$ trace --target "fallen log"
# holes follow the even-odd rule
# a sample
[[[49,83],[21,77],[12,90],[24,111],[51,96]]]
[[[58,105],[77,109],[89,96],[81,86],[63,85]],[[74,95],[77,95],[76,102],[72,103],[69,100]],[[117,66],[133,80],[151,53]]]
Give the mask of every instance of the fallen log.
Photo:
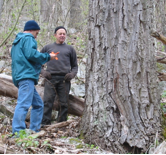
[[[4,76],[2,79],[0,75],[0,95],[6,96],[8,97],[17,98],[18,96],[18,88],[14,86],[14,85],[11,81],[11,79],[10,81],[8,76],[7,80]],[[78,116],[82,116],[84,108],[84,101],[76,96],[74,96],[70,94],[69,93],[68,113],[74,115]],[[36,86],[36,89],[41,97],[42,99],[43,97],[44,91],[44,87],[38,86]],[[59,107],[59,104],[57,100],[55,98],[53,109],[54,110],[58,111]]]
[[[0,95],[5,96],[12,97],[13,98],[17,98],[18,94],[18,90],[17,87],[15,87],[13,83],[3,80],[5,79],[0,79]]]
[[[83,100],[76,96],[74,96],[70,94],[69,95],[69,100],[68,109],[68,113],[74,115],[78,116],[82,116],[84,108],[84,104],[85,105]],[[44,90],[44,88],[40,86],[36,86],[36,89],[41,97],[43,98]],[[53,109],[57,111],[59,110],[59,105],[58,100],[59,99],[55,98],[54,105],[53,104]]]
[[[56,128],[60,128],[68,125],[73,122],[75,121],[73,120],[69,120],[67,121],[58,123],[51,125],[45,129],[48,131],[49,131]]]
[[[12,78],[11,76],[4,74],[0,74],[0,79],[5,79],[3,80],[8,81],[12,83],[13,83]]]
[[[43,130],[40,131],[40,132],[33,134],[32,134],[28,137],[37,138],[42,137],[46,135],[46,132]]]

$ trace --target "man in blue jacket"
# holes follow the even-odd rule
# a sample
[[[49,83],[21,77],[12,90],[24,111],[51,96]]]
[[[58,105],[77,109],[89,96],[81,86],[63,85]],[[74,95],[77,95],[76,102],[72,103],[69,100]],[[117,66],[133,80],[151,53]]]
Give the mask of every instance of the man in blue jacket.
[[[35,86],[38,82],[39,76],[41,70],[41,66],[48,61],[51,60],[55,59],[55,54],[41,53],[37,50],[37,43],[35,39],[37,36],[39,32],[40,28],[38,24],[33,20],[29,20],[31,21],[26,22],[23,33],[18,33],[13,43],[11,51],[12,65],[12,76],[13,82],[16,87],[18,87],[18,96],[17,103],[14,114],[13,118],[12,127],[12,132],[14,133],[26,129],[25,119],[29,108],[32,106],[31,114],[30,119],[30,129],[36,132],[40,131],[39,130],[43,115],[43,109],[44,105],[43,102],[35,88]]]

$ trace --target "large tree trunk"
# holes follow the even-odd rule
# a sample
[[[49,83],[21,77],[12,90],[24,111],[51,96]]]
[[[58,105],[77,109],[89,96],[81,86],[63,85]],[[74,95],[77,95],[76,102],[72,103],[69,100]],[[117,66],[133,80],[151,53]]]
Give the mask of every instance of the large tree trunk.
[[[127,153],[128,151],[138,153],[145,151],[149,148],[150,144],[154,142],[156,132],[160,131],[159,98],[156,71],[156,64],[152,40],[152,38],[149,33],[153,16],[153,4],[155,1],[134,0],[136,1],[114,0],[107,1],[99,0],[90,1],[89,20],[89,47],[86,74],[86,86],[85,101],[86,105],[82,119],[80,131],[83,134],[86,141],[100,146],[104,149],[108,149],[116,153]]]

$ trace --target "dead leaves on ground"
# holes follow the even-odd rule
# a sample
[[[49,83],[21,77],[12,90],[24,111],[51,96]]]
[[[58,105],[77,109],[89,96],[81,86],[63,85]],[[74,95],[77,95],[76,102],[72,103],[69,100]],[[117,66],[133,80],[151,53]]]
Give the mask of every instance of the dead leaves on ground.
[[[10,139],[9,134],[11,134],[11,125],[6,125],[6,127],[2,126],[0,126],[0,132],[2,128],[4,132],[3,133],[1,132],[0,147],[0,153],[19,154],[21,153],[30,154],[78,154],[87,152],[92,153],[93,150],[89,148],[88,147],[83,141],[84,140],[78,140],[79,134],[79,133],[78,129],[81,118],[79,117],[75,117],[71,116],[71,117],[68,121],[59,123],[54,122],[53,124],[44,128],[38,133],[37,133],[30,135],[33,138],[30,140],[27,138],[23,139],[11,138]],[[71,142],[74,140],[76,143]]]

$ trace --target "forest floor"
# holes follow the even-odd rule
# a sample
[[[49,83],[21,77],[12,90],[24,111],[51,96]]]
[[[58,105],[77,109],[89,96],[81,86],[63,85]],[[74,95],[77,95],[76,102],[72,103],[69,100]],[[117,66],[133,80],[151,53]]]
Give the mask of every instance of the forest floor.
[[[35,133],[21,132],[19,138],[14,138],[12,134],[12,117],[9,117],[9,115],[6,110],[6,116],[5,113],[0,113],[0,154],[113,154],[112,152],[105,150],[101,148],[96,144],[88,144],[84,142],[84,140],[80,134],[79,130],[81,119],[81,117],[70,115],[69,114],[68,119],[66,122],[58,123],[54,120],[53,119],[52,124],[41,129],[41,131],[36,135]],[[166,110],[166,91],[161,101],[161,111],[162,111],[164,115],[162,123],[162,135],[160,136],[161,140],[161,142],[165,139],[166,135],[166,116],[165,118]],[[10,103],[15,108],[16,100],[9,97],[0,96],[0,102],[6,105]],[[29,122],[26,122],[27,128],[29,128]],[[2,108],[0,105],[0,109]]]
[[[69,115],[68,117],[68,121],[67,121],[63,123],[69,122],[71,122],[65,125],[61,125],[55,121],[53,121],[51,125],[46,127],[42,128],[40,132],[36,134],[30,133],[23,131],[20,134],[19,138],[14,138],[12,134],[12,118],[7,117],[7,116],[2,113],[0,113],[0,135],[1,133],[0,140],[0,154],[112,154],[112,153],[105,150],[103,150],[98,146],[94,144],[88,144],[84,143],[84,140],[80,138],[79,131],[79,126],[81,119],[81,117]],[[29,127],[29,122],[26,122],[27,128]],[[0,100],[4,100],[4,97],[0,97]]]

